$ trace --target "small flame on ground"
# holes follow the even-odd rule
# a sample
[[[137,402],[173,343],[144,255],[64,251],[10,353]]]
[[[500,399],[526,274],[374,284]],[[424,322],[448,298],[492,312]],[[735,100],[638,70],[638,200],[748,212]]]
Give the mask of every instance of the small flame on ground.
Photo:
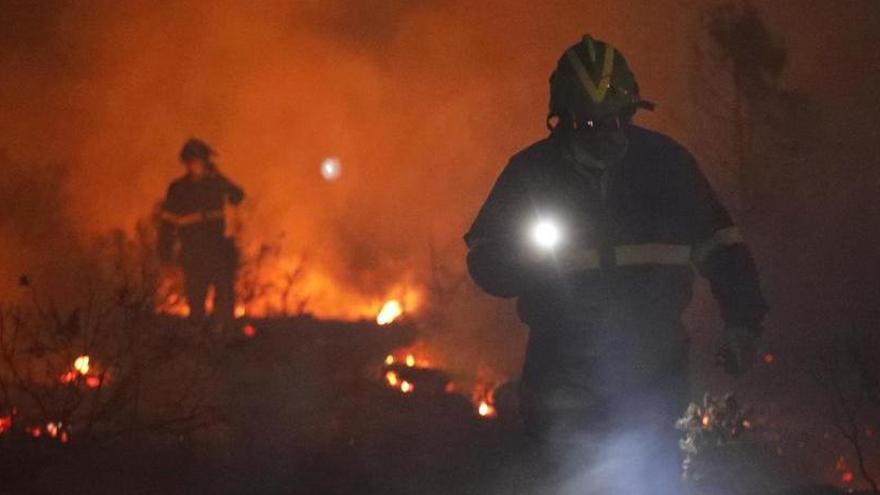
[[[60,423],[49,422],[46,426],[46,430],[50,437],[55,438],[56,438],[59,432],[60,427]]]
[[[384,362],[386,366],[390,366],[394,364],[395,360],[394,356],[390,354],[388,355],[387,355]]]
[[[25,429],[26,432],[34,438],[39,438],[42,434],[42,429],[38,426],[33,426],[35,427],[30,427]]]
[[[392,387],[395,388],[397,387],[399,382],[399,378],[397,374],[396,373],[392,371],[388,371],[385,375],[386,382]]]
[[[493,418],[497,416],[497,411],[495,407],[491,404],[486,401],[481,401],[478,407],[477,411],[480,417],[485,418]]]
[[[71,370],[61,374],[59,378],[59,381],[64,384],[68,384],[74,382],[78,376],[76,371]]]
[[[90,367],[90,359],[88,355],[83,355],[76,358],[74,362],[74,369],[80,373],[80,374],[85,375],[89,373]]]
[[[246,316],[246,310],[245,306],[241,305],[237,305],[234,310],[234,316],[237,318],[241,318],[245,316]]]
[[[393,322],[403,314],[403,308],[400,302],[396,298],[388,301],[383,305],[378,314],[376,319],[377,325],[387,325]]]
[[[93,389],[98,388],[101,384],[101,378],[97,376],[91,375],[93,376],[87,376],[85,379],[85,383],[89,388]]]
[[[416,363],[416,362],[415,358],[413,354],[407,354],[405,361],[407,367],[414,367]]]
[[[701,423],[704,428],[708,428],[711,422],[711,418],[708,414],[704,414],[706,415],[703,415]]]
[[[854,473],[851,471],[846,471],[841,475],[841,479],[843,483],[847,483],[848,484],[853,482],[855,478]]]
[[[414,385],[407,381],[403,381],[402,383],[401,381],[400,388],[401,392],[405,393],[410,393],[414,391]]]

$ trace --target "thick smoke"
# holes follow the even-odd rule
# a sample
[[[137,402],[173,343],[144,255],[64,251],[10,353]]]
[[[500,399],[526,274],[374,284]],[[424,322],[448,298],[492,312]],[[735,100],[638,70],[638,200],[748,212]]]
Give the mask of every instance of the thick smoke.
[[[464,250],[461,237],[507,158],[519,148],[544,136],[547,78],[561,51],[586,32],[614,42],[627,56],[647,97],[659,103],[658,112],[640,117],[641,122],[669,133],[692,147],[724,199],[736,198],[736,184],[725,164],[730,152],[725,128],[703,118],[706,111],[725,112],[694,103],[693,77],[700,67],[693,45],[704,41],[702,20],[708,3],[647,0],[632,2],[579,2],[366,1],[246,2],[229,0],[184,3],[120,2],[4,1],[0,7],[0,149],[4,149],[0,199],[7,205],[0,226],[0,295],[14,290],[19,272],[45,271],[60,280],[75,273],[73,256],[94,235],[115,228],[131,229],[137,219],[148,216],[170,180],[182,173],[175,154],[186,137],[200,136],[218,148],[220,169],[247,189],[245,243],[284,236],[292,252],[306,252],[310,263],[335,283],[377,298],[401,282],[430,286],[433,262],[461,275]],[[791,49],[784,82],[815,101],[824,126],[807,162],[776,171],[771,206],[744,228],[767,272],[768,291],[784,325],[824,318],[877,282],[852,260],[873,251],[867,200],[876,195],[877,172],[864,165],[877,159],[877,131],[858,124],[877,117],[877,81],[877,50],[852,49],[879,45],[880,17],[875,1],[854,2],[846,9],[830,5],[805,12],[797,0],[755,2]],[[474,310],[493,303],[470,287],[465,298],[433,311],[455,312],[430,339],[449,349],[467,349],[507,375],[518,366],[523,333],[505,328],[512,319],[508,305],[498,314]],[[318,170],[325,156],[339,156],[344,172],[337,182],[324,182]],[[849,220],[844,239],[831,242],[822,233]],[[472,357],[450,352],[446,360],[464,368]],[[844,263],[836,254],[842,246],[852,254]]]

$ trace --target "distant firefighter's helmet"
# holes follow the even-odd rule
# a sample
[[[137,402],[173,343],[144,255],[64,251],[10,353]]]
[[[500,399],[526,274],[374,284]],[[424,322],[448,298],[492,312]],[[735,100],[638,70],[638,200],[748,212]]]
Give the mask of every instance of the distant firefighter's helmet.
[[[216,153],[207,143],[200,139],[196,138],[190,138],[183,146],[180,151],[180,161],[186,163],[198,159],[208,162]]]
[[[653,104],[640,98],[638,84],[623,55],[610,44],[585,35],[581,41],[567,49],[560,58],[555,69],[550,78],[550,98],[548,124],[555,119],[564,127],[578,127],[590,122],[601,121],[608,118],[619,117],[629,120],[639,108],[653,109]]]

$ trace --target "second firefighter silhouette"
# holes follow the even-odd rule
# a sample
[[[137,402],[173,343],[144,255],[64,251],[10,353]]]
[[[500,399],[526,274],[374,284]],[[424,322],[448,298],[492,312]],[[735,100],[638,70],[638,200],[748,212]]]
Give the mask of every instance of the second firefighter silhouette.
[[[230,326],[234,319],[234,288],[236,271],[238,266],[238,252],[233,239],[228,235],[225,215],[227,204],[238,205],[244,198],[244,191],[221,174],[212,160],[215,153],[206,143],[198,139],[191,139],[185,143],[180,152],[180,160],[186,168],[186,175],[171,183],[161,209],[161,224],[159,236],[159,255],[163,262],[173,261],[175,242],[179,240],[180,250],[180,263],[183,270],[186,295],[192,321],[201,322],[205,317],[205,305],[209,287],[214,289],[214,307],[213,314],[216,324]]]
[[[653,106],[640,99],[637,83],[623,56],[612,45],[587,37],[564,52],[552,76],[548,125],[551,135],[516,154],[502,172],[466,237],[470,275],[484,290],[499,297],[518,297],[518,313],[530,330],[520,390],[522,411],[527,429],[544,444],[560,442],[568,447],[549,449],[569,455],[588,455],[591,448],[584,443],[598,432],[610,443],[594,451],[615,488],[595,493],[678,493],[678,451],[674,421],[686,408],[688,393],[686,366],[689,341],[680,316],[692,297],[693,266],[708,279],[725,321],[723,355],[728,371],[739,373],[751,364],[767,307],[760,291],[754,263],[729,215],[715,197],[690,153],[670,138],[635,125],[630,121],[638,109]],[[617,465],[608,464],[609,451],[631,453]]]

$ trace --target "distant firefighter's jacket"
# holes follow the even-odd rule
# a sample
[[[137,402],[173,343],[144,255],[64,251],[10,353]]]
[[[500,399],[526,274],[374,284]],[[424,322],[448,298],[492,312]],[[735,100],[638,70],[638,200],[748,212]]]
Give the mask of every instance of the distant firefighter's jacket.
[[[185,176],[172,182],[168,189],[166,198],[162,205],[160,215],[161,221],[158,246],[160,257],[168,261],[172,256],[175,238],[179,238],[184,256],[217,249],[227,241],[225,234],[226,230],[225,207],[227,203],[234,205],[240,204],[244,197],[243,190],[221,175],[213,173],[196,182]]]
[[[518,297],[519,316],[530,325],[553,320],[573,308],[610,308],[622,314],[637,313],[649,324],[663,318],[677,320],[691,298],[694,266],[708,280],[727,324],[752,325],[759,323],[767,311],[752,258],[730,216],[716,198],[689,152],[666,136],[635,126],[626,126],[628,146],[624,157],[604,170],[586,167],[574,160],[562,138],[550,136],[515,155],[503,171],[464,240],[469,248],[468,267],[475,282],[490,294],[502,297]],[[561,241],[559,258],[547,263],[527,263],[523,261],[531,248],[531,227],[541,219],[551,219],[559,225]]]

